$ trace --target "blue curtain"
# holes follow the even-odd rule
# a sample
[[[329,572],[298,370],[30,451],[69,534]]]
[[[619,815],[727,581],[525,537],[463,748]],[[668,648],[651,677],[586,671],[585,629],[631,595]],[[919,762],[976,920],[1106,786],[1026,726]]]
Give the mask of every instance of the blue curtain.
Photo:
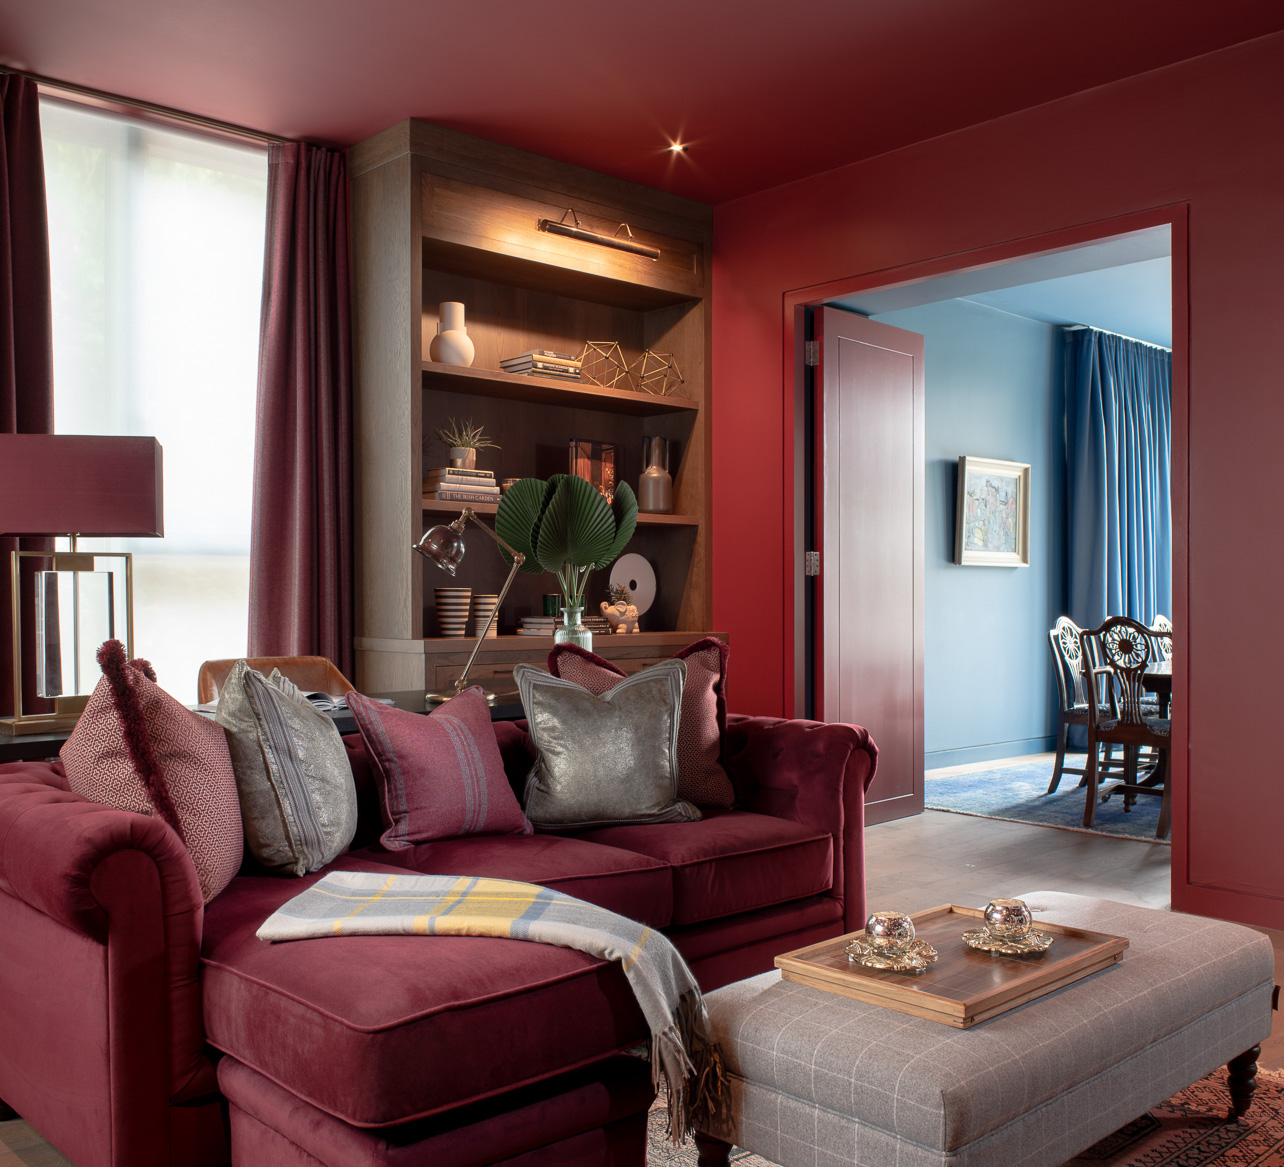
[[[1066,332],[1067,426],[1069,532],[1068,564],[1070,616],[1082,627],[1097,627],[1109,616],[1126,615],[1149,625],[1159,612],[1172,617],[1171,525],[1171,352],[1093,328]]]

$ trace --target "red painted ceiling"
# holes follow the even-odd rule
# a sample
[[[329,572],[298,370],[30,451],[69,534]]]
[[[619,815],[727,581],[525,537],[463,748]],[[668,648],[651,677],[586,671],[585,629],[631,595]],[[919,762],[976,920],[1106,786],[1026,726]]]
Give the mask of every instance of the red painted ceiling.
[[[525,0],[0,0],[0,64],[276,133],[347,146],[411,115],[713,203],[808,175],[1151,69],[1284,29],[1284,5],[1277,0],[1079,0],[1074,6],[1034,0],[739,0],[654,0],[648,5],[586,0],[541,4]],[[664,150],[674,137],[689,143],[688,155],[675,157]]]

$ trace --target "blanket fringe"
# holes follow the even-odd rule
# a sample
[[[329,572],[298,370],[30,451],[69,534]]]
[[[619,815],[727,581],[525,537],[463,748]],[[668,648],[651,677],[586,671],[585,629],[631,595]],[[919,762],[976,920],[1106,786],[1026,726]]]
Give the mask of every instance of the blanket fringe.
[[[654,1035],[652,1045],[652,1078],[656,1087],[663,1076],[668,1089],[669,1137],[673,1143],[681,1143],[702,1119],[708,1125],[716,1125],[728,1117],[730,1101],[728,1084],[719,1048],[710,1036],[703,1000],[697,989],[690,989],[680,998],[674,1024]]]

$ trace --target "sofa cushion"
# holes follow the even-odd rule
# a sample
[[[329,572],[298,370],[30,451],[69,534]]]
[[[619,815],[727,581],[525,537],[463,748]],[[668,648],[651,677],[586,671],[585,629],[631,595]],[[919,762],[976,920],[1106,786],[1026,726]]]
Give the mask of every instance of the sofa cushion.
[[[157,817],[174,829],[191,854],[204,900],[209,903],[234,876],[242,860],[243,828],[234,772],[224,730],[211,720],[187,709],[157,684],[151,665],[142,659],[128,662],[119,640],[107,640],[97,652],[103,675],[60,753],[71,790],[88,799],[126,811]]]
[[[682,660],[687,666],[681,702],[681,717],[678,735],[678,795],[700,807],[731,808],[736,794],[720,762],[726,723],[725,688],[729,646],[715,637],[706,637],[677,652],[672,659]],[[598,696],[607,692],[628,675],[613,663],[575,644],[556,645],[547,658],[550,674],[576,682]]]
[[[531,836],[497,836],[435,841],[397,852],[371,850],[351,852],[354,859],[402,867],[410,871],[427,874],[480,876],[524,881],[555,889],[657,928],[669,925],[672,916],[673,888],[668,866],[660,860],[573,837],[539,835]]]
[[[346,697],[373,764],[373,772],[381,790],[384,830],[380,840],[386,849],[397,850],[436,839],[478,835],[531,833],[531,827],[512,792],[482,690],[474,685],[432,710],[427,716],[391,707],[353,692]]]
[[[698,820],[701,812],[693,805],[677,797],[677,744],[685,663],[670,659],[618,683],[601,696],[523,662],[512,670],[538,756],[527,783],[524,804],[530,820],[539,830],[555,832],[620,823],[651,823]]]
[[[235,663],[220,693],[215,721],[225,730],[240,799],[247,849],[264,868],[298,876],[323,867],[350,846],[357,824],[357,799],[351,768],[334,720],[307,701],[295,685],[275,670],[269,680],[242,659]]]
[[[202,976],[205,1024],[209,1042],[329,1114],[361,1127],[386,1126],[425,1116],[590,1063],[647,1037],[647,1026],[620,967],[569,949],[514,940],[464,937],[375,936],[330,938],[271,944],[256,939],[255,930],[276,909],[321,875],[286,881],[268,876],[240,876],[208,908],[205,921]],[[358,862],[347,855],[330,868],[395,871],[399,868]]]
[[[671,866],[673,883],[673,924],[689,924],[786,902],[827,891],[832,885],[832,835],[794,822],[742,811],[707,809],[703,821],[688,823],[614,826],[578,833],[576,838],[650,856]]]
[[[319,1167],[486,1167],[496,1164],[555,1167],[593,1167],[637,1161],[644,1148],[646,1112],[655,1095],[647,1064],[640,1059],[621,1056],[531,1086],[394,1129],[359,1130],[317,1110],[232,1058],[222,1058],[218,1069],[220,1089],[231,1104],[231,1129],[238,1162],[263,1167]],[[615,1124],[636,1123],[630,1155],[623,1154]],[[589,1144],[580,1155],[581,1140]]]

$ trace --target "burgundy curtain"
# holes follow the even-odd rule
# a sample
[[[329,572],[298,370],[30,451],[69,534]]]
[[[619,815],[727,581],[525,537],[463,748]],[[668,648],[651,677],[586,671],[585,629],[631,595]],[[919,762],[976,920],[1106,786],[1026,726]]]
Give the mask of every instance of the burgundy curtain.
[[[48,230],[37,86],[29,79],[10,74],[0,76],[0,433],[50,433],[53,429],[53,362]],[[0,533],[0,713],[13,713],[12,657],[13,647],[10,620],[10,554],[20,543]],[[34,638],[24,624],[24,712],[48,711],[52,704],[34,700]],[[23,549],[48,549],[47,540],[23,540]]]
[[[263,301],[261,323],[250,571],[249,656],[320,655],[330,658],[349,679],[353,676],[352,427],[347,185],[344,154],[296,142],[270,147]]]

